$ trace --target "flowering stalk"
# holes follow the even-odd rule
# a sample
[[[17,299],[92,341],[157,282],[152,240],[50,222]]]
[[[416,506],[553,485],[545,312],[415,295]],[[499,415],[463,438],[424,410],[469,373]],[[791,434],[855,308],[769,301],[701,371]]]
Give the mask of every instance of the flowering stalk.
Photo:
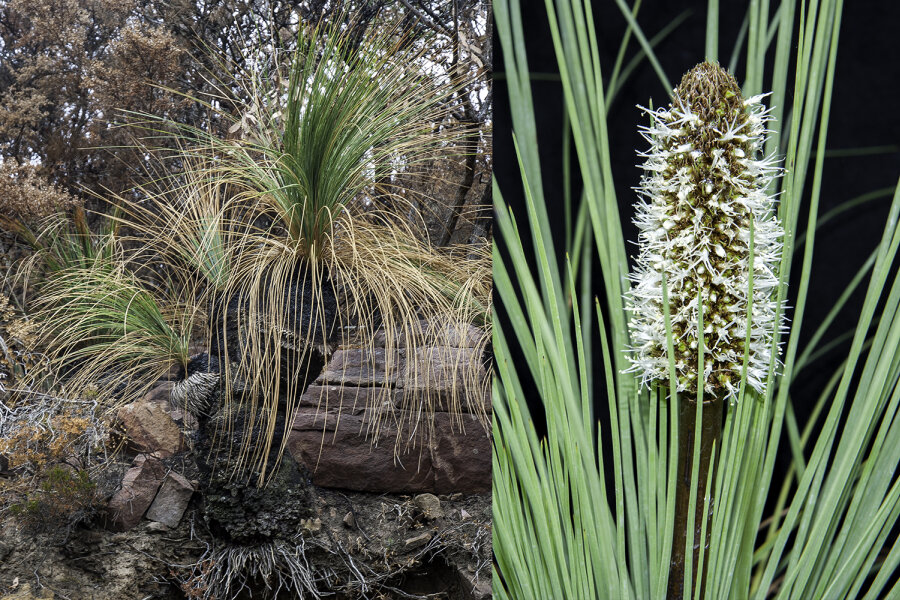
[[[643,384],[669,380],[670,364],[674,366],[675,384],[680,396],[678,490],[676,498],[676,523],[669,597],[681,597],[684,555],[695,426],[702,428],[694,541],[695,561],[701,544],[700,532],[705,520],[702,511],[712,443],[720,437],[723,402],[737,400],[743,382],[762,394],[772,359],[772,341],[779,318],[777,266],[780,262],[783,231],[774,211],[775,198],[767,192],[772,179],[782,173],[773,157],[762,157],[769,117],[758,96],[744,100],[735,79],[717,64],[703,62],[684,75],[669,107],[646,111],[652,118],[652,126],[642,128],[642,134],[650,143],[640,187],[635,222],[639,229],[640,252],[631,278],[634,284],[628,299],[632,337],[631,370],[640,374]],[[669,356],[665,310],[669,310],[673,355]],[[703,396],[702,423],[694,423],[698,395]],[[668,307],[663,298],[666,285]]]
[[[635,222],[640,232],[640,252],[632,279],[635,284],[629,299],[634,350],[630,360],[644,382],[669,379],[662,285],[662,277],[665,272],[675,353],[674,360],[678,391],[696,394],[699,379],[703,381],[705,393],[727,400],[737,399],[745,347],[749,350],[746,382],[763,393],[771,359],[771,349],[778,311],[776,296],[783,230],[774,213],[774,197],[766,192],[772,179],[781,173],[773,157],[758,158],[765,141],[768,112],[760,105],[761,95],[743,101],[736,80],[718,65],[703,62],[685,75],[668,108],[648,112],[654,122],[641,133],[652,144],[644,165]],[[705,357],[702,377],[697,373],[698,303],[703,301]],[[753,229],[752,312],[748,336],[748,309],[751,305],[751,220]]]

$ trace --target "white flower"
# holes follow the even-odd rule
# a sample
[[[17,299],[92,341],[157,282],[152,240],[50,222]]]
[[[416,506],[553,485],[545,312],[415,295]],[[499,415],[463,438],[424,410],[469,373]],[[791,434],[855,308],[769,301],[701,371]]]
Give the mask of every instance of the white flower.
[[[698,384],[699,300],[703,303],[704,392],[720,399],[734,400],[739,390],[745,346],[749,346],[747,383],[763,393],[772,357],[772,340],[778,323],[778,270],[781,257],[783,230],[776,216],[774,197],[766,192],[771,180],[783,173],[774,157],[760,156],[767,134],[768,110],[761,104],[764,94],[744,100],[735,79],[717,64],[703,63],[688,72],[675,92],[671,106],[655,110],[642,109],[651,116],[651,125],[640,132],[651,145],[649,152],[639,153],[645,160],[634,221],[639,229],[639,254],[631,278],[634,284],[628,298],[633,346],[629,358],[644,384],[670,378],[662,284],[665,273],[675,353],[674,361],[678,392],[696,393]],[[754,261],[750,265],[752,219]],[[749,333],[747,329],[747,309],[752,306]],[[750,298],[751,268],[753,292]]]

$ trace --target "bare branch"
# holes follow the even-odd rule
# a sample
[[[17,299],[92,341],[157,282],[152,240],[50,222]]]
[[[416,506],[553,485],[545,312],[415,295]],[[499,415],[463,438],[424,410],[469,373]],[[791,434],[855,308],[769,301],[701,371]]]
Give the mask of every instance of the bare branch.
[[[400,0],[403,5],[425,25],[435,31],[449,37],[453,37],[453,33],[436,20],[428,19],[420,11],[410,4],[409,0]]]

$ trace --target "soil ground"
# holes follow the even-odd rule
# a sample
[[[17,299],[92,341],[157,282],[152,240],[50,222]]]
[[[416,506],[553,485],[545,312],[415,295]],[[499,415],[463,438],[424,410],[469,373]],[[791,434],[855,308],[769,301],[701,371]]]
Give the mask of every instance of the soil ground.
[[[412,497],[343,492],[318,488],[315,501],[317,516],[306,521],[303,529],[285,538],[294,540],[322,597],[350,600],[361,598],[426,598],[430,600],[459,600],[473,598],[473,582],[489,590],[491,550],[491,509],[489,496],[440,496],[439,508]],[[147,520],[128,532],[114,533],[94,524],[75,528],[65,540],[52,533],[35,534],[22,531],[10,517],[0,523],[0,600],[48,599],[95,600],[203,598],[206,588],[203,572],[212,570],[209,562],[230,560],[229,569],[256,564],[249,556],[271,549],[222,544],[206,532],[199,505],[202,500],[197,496],[177,528],[169,529]],[[247,590],[234,598],[316,598],[311,594],[287,590],[273,594],[261,577],[247,576]],[[267,582],[275,588],[277,575]]]

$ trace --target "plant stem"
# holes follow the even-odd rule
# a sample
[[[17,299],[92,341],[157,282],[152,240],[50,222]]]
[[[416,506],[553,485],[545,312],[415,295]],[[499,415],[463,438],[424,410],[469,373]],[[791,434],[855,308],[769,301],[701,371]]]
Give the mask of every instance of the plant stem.
[[[700,598],[704,593],[704,581],[697,578],[702,531],[704,524],[703,510],[709,468],[715,469],[715,465],[710,465],[713,443],[720,444],[724,401],[716,397],[703,402],[701,422],[700,452],[695,506],[689,506],[692,484],[691,475],[695,433],[697,403],[696,398],[679,396],[679,443],[675,507],[675,520],[667,600],[684,600],[685,544],[689,511],[695,510],[692,579],[700,588]],[[714,502],[711,491],[715,489],[715,477],[711,482],[709,510],[706,516],[706,539],[701,541],[708,550]]]

